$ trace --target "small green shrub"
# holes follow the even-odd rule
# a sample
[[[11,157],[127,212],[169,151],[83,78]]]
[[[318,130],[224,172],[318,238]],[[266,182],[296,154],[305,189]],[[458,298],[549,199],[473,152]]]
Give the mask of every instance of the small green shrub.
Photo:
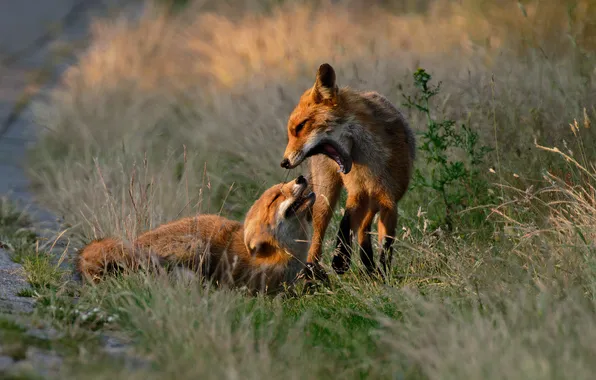
[[[425,175],[420,168],[416,168],[413,179],[412,188],[423,188],[438,192],[444,204],[443,214],[441,218],[448,230],[452,230],[454,215],[461,210],[473,206],[477,206],[489,201],[488,182],[481,176],[481,170],[486,156],[492,149],[487,146],[478,146],[478,134],[462,123],[461,128],[456,128],[456,121],[451,119],[439,120],[434,119],[431,113],[430,99],[439,94],[441,83],[436,86],[430,86],[431,75],[420,68],[413,74],[415,87],[421,91],[415,98],[404,95],[407,101],[403,104],[408,108],[417,110],[426,116],[426,130],[421,133],[421,143],[418,148],[427,162],[429,174]],[[465,161],[452,158],[457,150],[464,151]],[[481,221],[476,217],[475,222]]]

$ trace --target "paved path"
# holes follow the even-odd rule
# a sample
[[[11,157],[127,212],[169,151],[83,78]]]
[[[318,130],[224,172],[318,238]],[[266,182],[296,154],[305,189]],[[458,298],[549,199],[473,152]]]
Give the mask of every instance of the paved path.
[[[26,207],[27,212],[35,222],[37,232],[50,231],[50,235],[59,229],[59,221],[55,216],[35,203],[29,187],[29,182],[22,166],[27,148],[34,140],[39,127],[35,125],[29,108],[30,101],[43,96],[53,87],[69,64],[73,64],[73,56],[59,59],[51,52],[56,43],[63,44],[76,42],[78,46],[84,46],[87,39],[90,21],[95,16],[103,14],[115,6],[121,8],[129,4],[138,4],[138,0],[0,0],[0,196],[7,194],[21,206]],[[45,79],[37,89],[32,84],[32,79],[41,69],[46,73]]]
[[[48,70],[50,81],[46,85],[46,90],[60,75],[68,62],[58,63],[52,62],[50,51],[52,44],[60,40],[81,40],[86,38],[90,12],[104,5],[101,0],[1,0],[0,5],[0,194],[9,194],[14,199],[28,205],[37,222],[42,223],[49,227],[55,224],[55,217],[46,211],[32,203],[33,198],[28,188],[29,183],[21,167],[27,146],[33,141],[36,128],[31,121],[31,115],[28,108],[16,113],[19,104],[23,104],[23,97],[31,83],[31,76],[41,69]]]
[[[4,250],[0,248],[0,311],[4,313],[14,314],[19,313],[28,313],[32,311],[34,302],[32,298],[17,296],[18,292],[29,287],[28,282],[23,278],[22,266],[11,261],[9,254]]]
[[[22,165],[26,149],[34,140],[38,127],[34,125],[28,108],[18,108],[19,104],[29,104],[22,101],[31,83],[31,75],[41,69],[48,71],[48,80],[35,96],[42,96],[54,85],[70,62],[66,60],[57,63],[51,52],[52,43],[81,42],[87,39],[89,22],[93,16],[106,11],[113,5],[121,6],[139,2],[134,0],[0,0],[0,196],[7,194],[25,208],[35,222],[36,231],[49,231],[50,235],[59,229],[59,219],[35,203]],[[32,298],[19,297],[17,293],[28,285],[23,276],[22,266],[11,261],[7,252],[0,247],[0,317],[17,316],[21,313],[30,313],[34,307]],[[62,359],[53,352],[27,350],[26,359],[16,361],[3,353],[2,341],[0,343],[0,377],[20,366],[30,366],[43,377],[55,375]],[[110,339],[103,347],[106,353],[121,357],[127,349],[126,345]],[[131,361],[133,367],[138,367],[135,361]]]
[[[86,40],[89,21],[93,11],[106,8],[102,0],[1,0],[0,5],[0,195],[7,194],[29,213],[35,223],[36,230],[50,235],[59,229],[59,222],[54,215],[35,204],[29,187],[29,183],[22,166],[26,149],[34,140],[37,128],[33,123],[28,105],[33,96],[43,96],[44,92],[54,84],[69,63],[68,61],[56,62],[51,53],[51,46],[57,42],[77,41]],[[19,304],[20,298],[14,293],[23,287],[22,271],[19,265],[9,262],[6,251],[0,251],[0,309],[28,311],[28,306]],[[41,69],[47,70],[49,78],[37,92],[31,91],[31,77]],[[31,95],[24,99],[25,94]]]

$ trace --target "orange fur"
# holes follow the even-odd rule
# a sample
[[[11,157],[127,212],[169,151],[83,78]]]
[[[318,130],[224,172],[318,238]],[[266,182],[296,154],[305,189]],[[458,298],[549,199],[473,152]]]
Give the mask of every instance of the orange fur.
[[[246,287],[251,290],[273,292],[279,291],[284,283],[291,284],[306,263],[310,235],[312,207],[315,201],[314,193],[307,194],[309,183],[301,176],[288,183],[275,185],[264,192],[247,213],[244,224],[215,215],[203,215],[185,218],[162,225],[139,236],[133,244],[126,244],[119,239],[107,238],[91,242],[80,251],[77,268],[84,277],[94,282],[116,267],[137,269],[148,264],[153,265],[158,262],[179,265],[192,270],[220,285]]]
[[[317,263],[321,255],[323,238],[343,186],[347,189],[348,196],[345,213],[341,223],[337,239],[337,247],[332,264],[337,273],[344,273],[350,266],[350,245],[353,236],[357,237],[362,260],[370,273],[376,271],[369,233],[375,214],[379,214],[378,229],[380,243],[382,247],[381,261],[385,269],[390,265],[392,244],[397,226],[397,204],[406,192],[410,181],[415,157],[415,138],[404,117],[386,98],[375,92],[362,92],[347,88],[338,88],[334,69],[327,63],[319,67],[314,86],[304,92],[289,118],[287,127],[288,141],[281,166],[291,170],[308,158],[310,180],[317,197],[313,212],[313,238],[309,253],[308,262]]]

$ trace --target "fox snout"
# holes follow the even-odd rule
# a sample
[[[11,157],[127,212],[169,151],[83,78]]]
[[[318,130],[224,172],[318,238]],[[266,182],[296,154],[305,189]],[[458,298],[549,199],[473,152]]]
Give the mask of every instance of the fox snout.
[[[301,162],[302,161],[291,160],[288,158],[284,158],[281,162],[281,167],[287,169],[292,169],[299,165]]]
[[[306,178],[302,175],[300,175],[293,181],[292,188],[292,195],[295,197],[301,197],[304,192],[308,186],[308,182]]]
[[[300,149],[301,150],[296,150],[286,151],[286,153],[280,164],[282,168],[288,169],[292,169],[296,167],[301,164],[305,157],[304,150]]]

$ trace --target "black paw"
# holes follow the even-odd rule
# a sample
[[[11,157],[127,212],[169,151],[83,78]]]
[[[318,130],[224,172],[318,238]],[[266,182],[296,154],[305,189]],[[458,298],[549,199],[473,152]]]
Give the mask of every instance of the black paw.
[[[332,261],[332,267],[337,274],[341,275],[348,271],[350,267],[351,262],[350,261],[350,257],[345,255],[341,253],[337,253],[333,256]]]
[[[323,268],[319,264],[311,263],[307,263],[303,271],[302,277],[308,282],[312,282],[319,281],[328,284],[329,282],[329,278],[327,274]]]

